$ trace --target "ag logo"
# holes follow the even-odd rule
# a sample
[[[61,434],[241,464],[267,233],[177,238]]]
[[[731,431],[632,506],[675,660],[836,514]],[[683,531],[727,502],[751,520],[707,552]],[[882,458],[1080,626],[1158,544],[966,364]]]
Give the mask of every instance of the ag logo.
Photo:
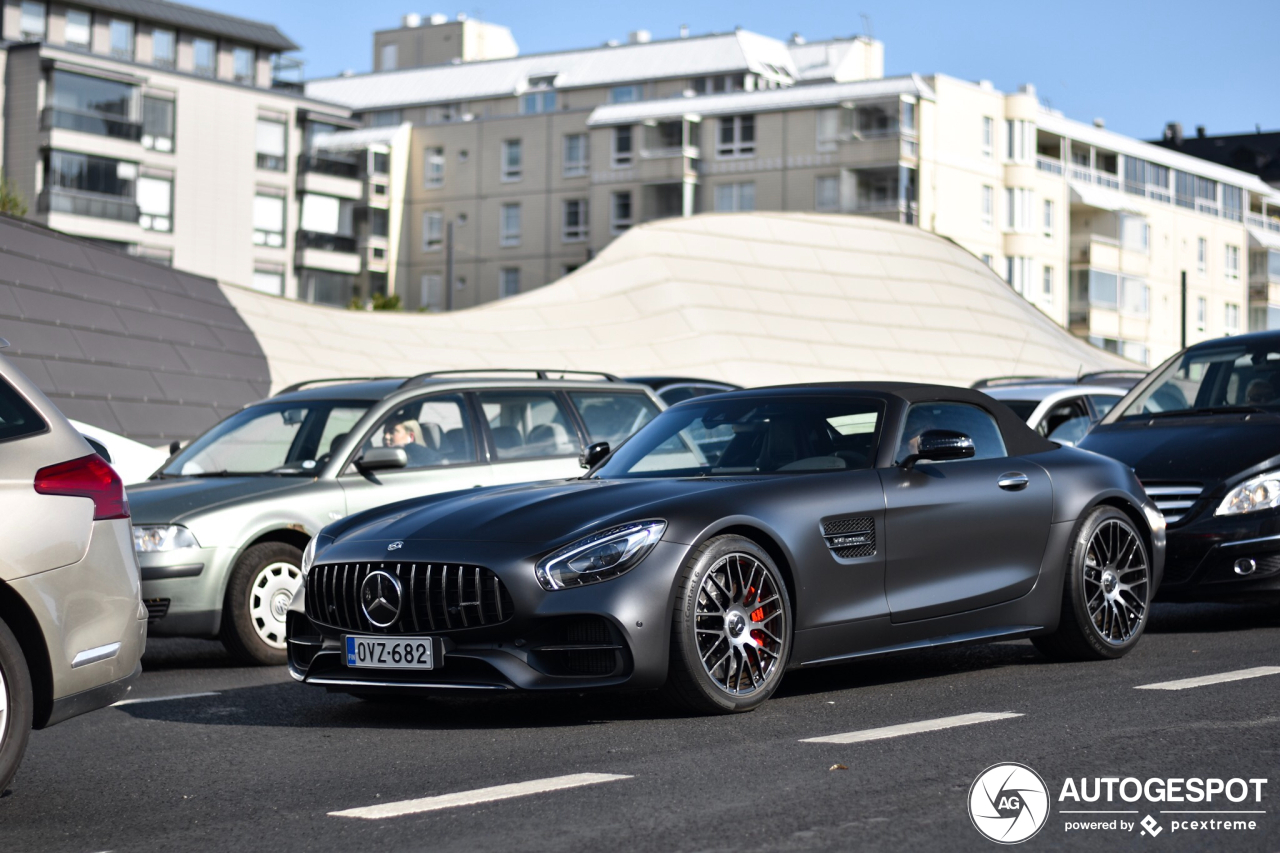
[[[1037,773],[1024,765],[1013,763],[994,764],[975,779],[970,789],[968,805],[970,817],[976,829],[990,840],[1004,844],[1020,843],[1034,836],[1045,825],[1049,812],[1049,796],[1045,783]]]

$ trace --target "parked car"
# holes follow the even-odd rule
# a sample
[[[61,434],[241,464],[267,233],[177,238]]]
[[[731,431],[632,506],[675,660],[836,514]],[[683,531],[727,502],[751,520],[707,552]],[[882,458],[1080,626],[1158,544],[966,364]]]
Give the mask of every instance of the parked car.
[[[655,391],[665,404],[670,406],[688,399],[740,389],[738,385],[707,380],[678,377],[630,377],[625,381],[646,385]]]
[[[0,794],[12,780],[24,753],[31,728],[41,729],[122,699],[141,671],[139,661],[145,645],[147,619],[139,597],[139,571],[132,547],[128,504],[120,477],[93,450],[51,402],[9,361],[0,355],[0,512],[5,517],[4,552],[0,557]]]
[[[1111,456],[1132,467],[1168,522],[1169,554],[1163,598],[1191,600],[1251,597],[1280,592],[1280,393],[1280,332],[1263,332],[1203,342],[1180,352],[1156,369],[1107,415],[1081,443],[1084,448]]]
[[[1050,657],[1092,660],[1121,657],[1135,646],[1146,624],[1149,597],[1161,580],[1164,521],[1126,465],[1051,443],[990,397],[967,389],[871,382],[754,389],[688,401],[666,410],[615,451],[597,444],[583,454],[589,473],[576,479],[414,499],[349,517],[322,530],[303,558],[303,586],[289,608],[289,671],[299,681],[370,698],[451,689],[579,690],[605,687],[664,688],[697,711],[717,713],[751,710],[773,693],[785,671],[907,649],[1027,636]]]
[[[1025,383],[1001,385],[985,389],[984,393],[1003,403],[1041,435],[1059,443],[1076,444],[1127,392],[1115,386],[1094,385]]]
[[[664,407],[650,390],[600,374],[552,373],[544,371],[443,371],[405,379],[321,380],[294,385],[227,418],[176,454],[149,482],[130,488],[145,598],[153,634],[220,638],[235,657],[248,664],[285,662],[285,614],[299,581],[303,550],[322,527],[349,514],[423,495],[574,475],[581,448],[597,441],[622,442]]]
[[[150,447],[117,434],[79,421],[70,420],[71,425],[89,442],[90,446],[116,470],[126,485],[131,485],[145,481],[164,464],[171,454],[167,449]]]

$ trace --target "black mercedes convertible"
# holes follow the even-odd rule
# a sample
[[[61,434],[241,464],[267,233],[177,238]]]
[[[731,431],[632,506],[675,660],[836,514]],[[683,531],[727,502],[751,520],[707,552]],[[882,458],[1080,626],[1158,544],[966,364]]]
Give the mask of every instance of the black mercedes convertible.
[[[587,473],[579,479],[457,492],[409,500],[348,517],[322,530],[303,555],[303,585],[287,617],[289,668],[295,680],[368,698],[463,690],[661,688],[695,710],[713,713],[751,710],[773,694],[785,671],[929,646],[1029,637],[1047,656],[1077,660],[1119,658],[1138,643],[1163,569],[1165,522],[1128,467],[1107,458],[1046,441],[1001,404],[974,390],[937,386],[862,382],[755,389],[698,398],[667,409],[617,449],[595,444],[582,454]]]

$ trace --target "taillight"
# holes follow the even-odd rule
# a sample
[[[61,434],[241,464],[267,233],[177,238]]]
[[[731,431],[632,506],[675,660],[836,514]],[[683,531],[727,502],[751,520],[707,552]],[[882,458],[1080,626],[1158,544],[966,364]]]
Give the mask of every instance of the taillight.
[[[129,508],[122,480],[110,465],[96,453],[86,456],[40,469],[35,476],[34,487],[36,492],[41,494],[90,498],[94,504],[94,520],[129,518]]]

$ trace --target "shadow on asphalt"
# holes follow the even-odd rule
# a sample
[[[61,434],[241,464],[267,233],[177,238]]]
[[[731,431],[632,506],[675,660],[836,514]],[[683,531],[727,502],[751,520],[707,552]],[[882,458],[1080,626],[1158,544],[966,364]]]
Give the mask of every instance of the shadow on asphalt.
[[[1280,603],[1267,603],[1221,604],[1187,604],[1159,603],[1154,605],[1146,632],[1154,634],[1207,633],[1246,631],[1254,629],[1280,627]]]
[[[243,665],[233,660],[220,641],[169,637],[152,637],[148,639],[146,651],[142,659],[143,671],[156,671],[190,669],[216,669],[237,668]]]

